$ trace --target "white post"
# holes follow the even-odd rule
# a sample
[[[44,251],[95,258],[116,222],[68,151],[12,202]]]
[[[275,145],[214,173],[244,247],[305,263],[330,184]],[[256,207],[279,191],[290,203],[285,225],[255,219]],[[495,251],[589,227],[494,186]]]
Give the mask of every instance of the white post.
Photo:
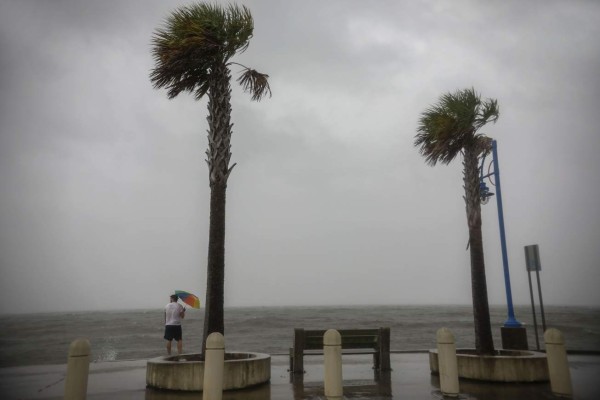
[[[458,397],[459,393],[459,385],[457,361],[455,341],[454,336],[450,330],[446,328],[442,328],[437,331],[436,340],[437,338],[438,359],[440,383],[441,391],[444,396]]]
[[[224,360],[225,348],[223,335],[217,332],[213,332],[207,337],[206,343],[203,388],[203,400],[221,400],[222,398]]]
[[[558,396],[571,398],[573,394],[571,378],[565,346],[564,338],[561,332],[554,328],[549,328],[544,334],[549,375],[552,392]]]
[[[90,357],[90,342],[86,339],[76,339],[71,344],[69,348],[67,371],[65,383],[65,389],[64,400],[81,400],[86,399]]]
[[[327,399],[341,399],[343,395],[342,380],[341,338],[340,334],[337,330],[331,329],[326,331],[323,338],[324,354],[324,391]]]

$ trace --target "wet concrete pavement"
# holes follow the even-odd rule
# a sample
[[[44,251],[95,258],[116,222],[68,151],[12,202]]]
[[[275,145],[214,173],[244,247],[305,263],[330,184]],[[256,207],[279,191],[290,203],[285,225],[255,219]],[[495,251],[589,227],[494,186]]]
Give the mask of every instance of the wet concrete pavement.
[[[377,375],[372,368],[372,359],[368,356],[343,356],[344,399],[443,399],[439,389],[439,379],[429,373],[428,353],[392,353],[391,358],[392,370],[389,374]],[[88,399],[102,400],[106,399],[159,400],[202,399],[202,393],[193,393],[161,391],[145,387],[146,360],[91,363],[88,384]],[[288,371],[288,356],[275,354],[272,358],[271,382],[252,389],[224,393],[223,400],[296,400],[325,399],[323,392],[323,358],[318,356],[305,357],[305,375],[291,376]],[[50,365],[7,368],[0,368],[0,399],[63,399],[66,365]],[[517,400],[558,399],[551,392],[549,383],[513,384],[485,383],[460,380],[460,399]],[[600,398],[600,355],[569,355],[569,364],[572,377],[575,399],[595,400]]]

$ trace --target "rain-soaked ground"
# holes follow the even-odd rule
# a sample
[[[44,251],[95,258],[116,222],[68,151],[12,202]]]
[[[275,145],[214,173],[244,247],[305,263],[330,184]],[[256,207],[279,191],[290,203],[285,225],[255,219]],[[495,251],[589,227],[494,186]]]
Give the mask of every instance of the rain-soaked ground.
[[[391,357],[392,371],[388,374],[378,375],[372,370],[371,356],[343,356],[344,399],[443,399],[439,389],[439,379],[429,373],[428,353],[393,353]],[[202,393],[193,393],[162,391],[145,387],[146,359],[133,361],[103,362],[91,364],[88,385],[88,399],[175,400],[202,399]],[[251,389],[224,393],[223,400],[292,400],[325,399],[323,385],[323,358],[318,356],[305,357],[305,375],[291,376],[288,371],[288,356],[278,355],[272,357],[271,382]],[[0,399],[62,399],[64,391],[64,377],[67,365],[48,365],[6,368],[0,368]],[[460,380],[460,399],[519,400],[555,399],[548,383],[514,384],[485,383]],[[568,355],[575,399],[594,400],[600,398],[600,355]]]

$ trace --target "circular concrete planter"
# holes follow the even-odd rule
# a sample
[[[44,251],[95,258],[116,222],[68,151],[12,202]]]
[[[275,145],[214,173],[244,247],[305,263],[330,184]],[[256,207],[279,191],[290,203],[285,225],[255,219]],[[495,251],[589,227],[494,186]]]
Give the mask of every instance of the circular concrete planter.
[[[497,382],[538,382],[549,381],[546,355],[543,353],[530,351],[508,350],[498,350],[494,356],[483,356],[477,355],[474,349],[457,349],[457,356],[458,372],[459,378]],[[437,349],[431,349],[429,353],[430,369],[433,374],[439,374]]]
[[[191,391],[203,391],[204,364],[200,354],[184,354],[179,356],[170,356],[154,358],[147,362],[146,381],[147,386],[161,389]],[[271,355],[260,353],[232,352],[225,354],[223,389],[227,390],[242,389],[268,382],[271,374]]]

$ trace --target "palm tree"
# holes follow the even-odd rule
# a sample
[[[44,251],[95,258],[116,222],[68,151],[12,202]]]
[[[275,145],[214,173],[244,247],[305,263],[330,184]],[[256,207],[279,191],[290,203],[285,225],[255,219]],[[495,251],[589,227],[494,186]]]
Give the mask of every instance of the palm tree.
[[[165,21],[165,25],[154,32],[152,53],[156,64],[149,77],[155,88],[167,88],[170,100],[183,92],[193,93],[197,101],[207,94],[208,100],[208,148],[206,152],[211,193],[210,202],[210,218],[205,319],[204,323],[203,350],[208,335],[213,332],[224,333],[224,270],[225,212],[227,180],[235,164],[230,166],[232,129],[231,116],[231,76],[230,67],[234,64],[239,65],[244,69],[238,81],[246,91],[252,95],[252,100],[259,100],[267,94],[271,95],[267,75],[230,61],[233,56],[246,50],[253,33],[253,19],[249,10],[244,6],[230,5],[226,8],[213,4],[200,3],[175,9]]]
[[[476,132],[489,122],[497,122],[499,111],[497,101],[492,99],[482,101],[473,88],[454,92],[441,95],[438,103],[428,108],[421,114],[414,143],[428,164],[433,166],[438,162],[448,164],[460,154],[463,158],[463,176],[467,219],[469,232],[469,241],[471,264],[472,299],[473,305],[476,349],[479,354],[494,354],[494,348],[490,322],[482,238],[478,164],[478,158],[491,150],[491,138]]]

